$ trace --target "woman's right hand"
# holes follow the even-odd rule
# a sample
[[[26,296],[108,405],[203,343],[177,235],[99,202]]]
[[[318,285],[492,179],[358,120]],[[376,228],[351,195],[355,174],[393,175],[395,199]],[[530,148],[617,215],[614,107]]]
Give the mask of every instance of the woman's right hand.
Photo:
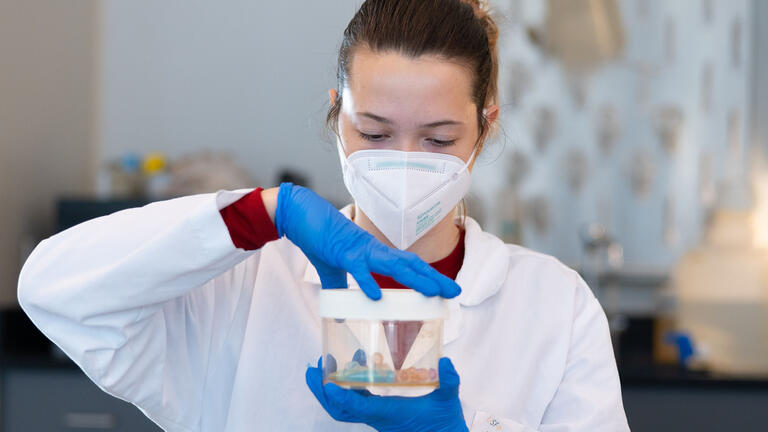
[[[372,276],[371,272],[390,276],[400,283],[428,296],[439,295],[446,298],[453,298],[462,291],[454,281],[438,272],[415,254],[391,248],[378,241],[374,236],[360,228],[342,214],[327,201],[307,188],[284,183],[279,188],[274,216],[275,225],[280,236],[285,236],[301,249],[318,271],[323,288],[347,288],[346,272],[352,274],[362,290],[372,299],[380,299],[381,293],[380,288]]]

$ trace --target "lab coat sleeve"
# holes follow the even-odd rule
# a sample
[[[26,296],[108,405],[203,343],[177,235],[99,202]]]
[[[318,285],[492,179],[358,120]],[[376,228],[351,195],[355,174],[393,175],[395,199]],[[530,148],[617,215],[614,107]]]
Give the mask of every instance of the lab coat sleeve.
[[[21,306],[42,332],[72,358],[97,385],[110,394],[133,403],[168,431],[193,431],[199,428],[200,415],[207,407],[202,406],[210,366],[236,357],[245,325],[237,324],[246,320],[255,279],[256,265],[245,265],[244,259],[260,252],[246,252],[234,246],[219,211],[249,191],[237,191],[193,196],[154,203],[141,208],[131,209],[86,222],[41,242],[26,262],[20,275],[18,296]]]
[[[478,411],[473,418],[471,432],[612,432],[620,432],[629,431],[622,400],[620,384],[606,317],[599,303],[590,290],[580,277],[572,273],[578,287],[575,297],[569,349],[563,374],[559,385],[552,399],[545,410],[541,423],[537,426],[524,425],[513,420],[497,417],[490,413]]]

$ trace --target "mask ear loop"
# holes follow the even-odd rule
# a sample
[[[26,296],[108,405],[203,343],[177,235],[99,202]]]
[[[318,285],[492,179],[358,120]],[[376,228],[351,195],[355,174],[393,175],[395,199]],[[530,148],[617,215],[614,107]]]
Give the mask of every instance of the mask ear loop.
[[[336,140],[337,144],[337,148],[340,160],[340,163],[345,183],[346,183],[348,176],[347,171],[356,171],[353,165],[348,161],[343,145],[339,136],[338,135]],[[354,196],[353,199],[354,203],[353,208],[352,218],[350,219],[354,221],[358,210],[358,206],[356,201],[354,201]]]
[[[483,123],[487,126],[483,132],[483,133],[478,139],[474,146],[472,156],[470,159],[471,162],[479,149],[484,147],[484,143],[488,137],[491,126],[488,122],[487,117],[487,109],[482,109],[482,115]]]
[[[346,149],[343,144],[340,134],[340,118],[338,118],[336,126],[336,136],[337,150],[338,150],[341,163],[343,170],[345,167],[348,169],[354,170],[354,167],[349,163],[348,158],[346,154]],[[341,94],[337,94],[337,99],[341,99]]]
[[[354,169],[354,167],[350,164],[340,137],[337,136],[336,143],[342,169]]]
[[[462,168],[458,171],[452,175],[452,179],[454,179],[458,178],[458,175],[469,169],[470,164],[472,163],[474,159],[476,154],[477,148],[475,147],[472,152],[469,159],[464,164]]]
[[[464,169],[468,169],[470,165],[475,159],[475,157],[477,153],[478,145],[480,142],[479,140],[474,147],[469,159],[468,160],[462,170],[463,171]],[[484,117],[485,119],[487,110],[483,108],[482,113],[483,119]]]
[[[477,147],[475,147],[472,152],[469,159],[468,160],[465,165],[465,166],[467,169],[474,160],[477,153]]]
[[[459,219],[460,225],[463,230],[465,228],[466,214],[466,203],[464,196],[454,210],[454,217]],[[455,173],[452,177],[455,181],[458,177],[459,173],[461,173],[465,170],[468,170],[470,165],[475,159],[477,152],[477,146],[475,146],[469,158],[465,164],[459,172]]]
[[[464,229],[465,222],[466,218],[466,203],[465,198],[462,198],[459,203],[454,210],[454,215],[458,218],[460,222],[460,226]],[[475,145],[471,154],[469,158],[462,168],[461,170],[460,170],[452,176],[452,180],[456,180],[458,178],[459,174],[469,169],[470,164],[474,161],[477,154],[478,145]],[[486,109],[483,109],[482,114],[484,118],[486,114]]]

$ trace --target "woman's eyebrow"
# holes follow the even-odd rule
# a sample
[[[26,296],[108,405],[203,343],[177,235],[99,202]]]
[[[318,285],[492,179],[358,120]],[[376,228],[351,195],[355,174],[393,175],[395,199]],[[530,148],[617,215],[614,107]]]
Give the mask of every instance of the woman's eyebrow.
[[[378,122],[388,124],[393,124],[392,120],[373,114],[369,112],[357,112],[357,115],[367,117],[372,119]]]
[[[445,119],[447,120],[441,120],[421,125],[420,128],[429,128],[447,125],[461,125],[464,123],[459,121],[451,120]],[[392,120],[377,115],[369,112],[357,112],[357,115],[367,117],[381,123],[388,124],[393,124]]]
[[[429,128],[447,125],[461,125],[464,123],[459,121],[451,120],[441,120],[439,121],[433,122],[426,124],[421,125],[420,127],[423,128]]]

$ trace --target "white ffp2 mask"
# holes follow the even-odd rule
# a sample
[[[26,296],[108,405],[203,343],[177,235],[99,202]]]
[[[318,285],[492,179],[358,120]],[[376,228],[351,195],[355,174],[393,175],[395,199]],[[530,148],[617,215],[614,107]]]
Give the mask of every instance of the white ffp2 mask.
[[[451,212],[468,191],[470,186],[469,165],[474,157],[474,151],[466,163],[456,156],[429,152],[410,152],[394,150],[359,150],[346,157],[342,145],[338,143],[344,182],[356,205],[390,241],[398,249],[405,250]]]

